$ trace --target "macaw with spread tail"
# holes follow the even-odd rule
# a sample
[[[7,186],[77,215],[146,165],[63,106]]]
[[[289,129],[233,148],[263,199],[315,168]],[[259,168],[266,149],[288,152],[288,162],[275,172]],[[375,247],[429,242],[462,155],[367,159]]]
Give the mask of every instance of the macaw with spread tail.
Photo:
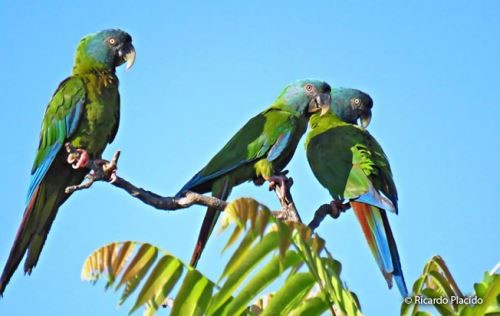
[[[89,170],[87,166],[89,160],[99,160],[108,142],[112,142],[118,129],[120,113],[120,98],[118,88],[118,79],[115,73],[115,68],[125,63],[128,70],[135,62],[135,52],[130,35],[122,30],[109,29],[83,37],[76,50],[75,59],[72,74],[60,83],[48,105],[42,123],[39,146],[34,161],[24,214],[2,274],[0,278],[0,295],[2,295],[10,279],[25,255],[24,272],[30,274],[36,265],[50,229],[59,208],[71,195],[64,192],[66,187],[81,183]],[[79,156],[67,155],[64,145],[68,142],[77,149]]]
[[[371,119],[371,110],[373,103],[369,95],[354,89],[333,89],[332,94],[332,111],[321,116],[313,114],[309,121],[310,130],[306,138],[306,146],[308,162],[316,178],[330,193],[333,198],[332,208],[339,208],[345,200],[349,203],[358,219],[370,249],[390,289],[394,279],[402,296],[406,297],[408,293],[404,279],[396,243],[388,221],[387,212],[398,213],[397,192],[388,160],[380,145],[366,129]],[[359,118],[362,127],[354,125]]]
[[[312,113],[326,113],[331,105],[330,86],[325,82],[317,80],[300,80],[289,84],[269,107],[248,121],[210,161],[182,188],[176,196],[180,198],[187,190],[203,194],[209,192],[218,199],[227,200],[232,188],[246,181],[252,180],[257,184],[268,180],[272,186],[279,182],[283,188],[285,179],[280,173],[291,159],[301,138],[306,131],[308,119]],[[196,246],[191,259],[191,265],[195,267],[198,261],[221,211],[212,208],[208,208],[201,228]]]

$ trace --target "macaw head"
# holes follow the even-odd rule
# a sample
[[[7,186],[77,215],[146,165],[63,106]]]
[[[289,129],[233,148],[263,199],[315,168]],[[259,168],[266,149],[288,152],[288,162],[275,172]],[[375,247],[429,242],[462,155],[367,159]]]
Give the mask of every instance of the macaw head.
[[[73,70],[74,73],[89,71],[114,71],[115,67],[118,67],[126,62],[126,69],[131,68],[134,63],[136,54],[132,41],[132,37],[127,33],[118,29],[109,29],[88,35],[81,39],[76,51],[75,60],[75,64]]]
[[[309,79],[304,79],[293,82],[286,86],[276,101],[274,106],[291,112],[297,114],[297,116],[303,115],[308,116],[319,111],[322,115],[330,110],[331,100],[330,91],[331,93],[331,88],[328,83],[319,80]]]
[[[358,124],[358,119],[361,126],[364,128],[368,127],[372,116],[371,110],[373,106],[373,100],[369,95],[357,89],[345,88],[334,88],[331,93],[332,97],[332,103],[331,108],[332,112],[338,115],[345,122],[353,124]]]

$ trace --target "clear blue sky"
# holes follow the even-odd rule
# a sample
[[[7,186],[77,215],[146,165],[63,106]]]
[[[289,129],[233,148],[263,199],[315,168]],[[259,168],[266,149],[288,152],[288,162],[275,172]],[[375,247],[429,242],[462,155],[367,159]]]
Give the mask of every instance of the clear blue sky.
[[[400,194],[400,215],[389,217],[400,249],[406,280],[410,288],[431,255],[438,254],[444,257],[464,292],[472,291],[472,284],[499,261],[499,163],[500,20],[500,1],[431,1],[390,2],[378,1],[263,1],[185,2],[103,1],[91,4],[87,1],[11,1],[0,4],[2,113],[0,117],[2,182],[0,192],[2,203],[0,250],[0,265],[4,264],[21,218],[41,121],[47,103],[57,84],[70,73],[75,47],[82,36],[105,28],[119,27],[132,34],[138,60],[131,71],[117,70],[121,81],[122,113],[119,134],[104,155],[110,158],[115,149],[122,149],[119,174],[146,188],[165,195],[173,195],[251,117],[266,107],[289,81],[306,77],[322,78],[335,86],[357,87],[371,94],[376,105],[370,131],[380,141],[389,157]],[[59,211],[38,265],[29,278],[17,271],[0,302],[0,315],[126,315],[129,305],[116,310],[118,296],[80,281],[81,262],[95,249],[109,242],[131,239],[152,242],[188,261],[205,210],[199,207],[168,213],[148,207],[108,184],[99,184],[90,190],[75,194]],[[366,315],[396,315],[401,299],[396,289],[389,291],[367,247],[353,214],[345,214],[338,221],[326,220],[319,229],[333,255],[343,263],[342,279],[357,293]],[[317,206],[330,200],[328,193],[316,182],[307,163],[301,144],[288,168],[296,181],[292,192],[303,218],[309,219]],[[221,267],[218,242],[210,241],[199,267],[214,279]],[[231,197],[253,196],[275,209],[279,206],[274,195],[249,183],[236,188]]]

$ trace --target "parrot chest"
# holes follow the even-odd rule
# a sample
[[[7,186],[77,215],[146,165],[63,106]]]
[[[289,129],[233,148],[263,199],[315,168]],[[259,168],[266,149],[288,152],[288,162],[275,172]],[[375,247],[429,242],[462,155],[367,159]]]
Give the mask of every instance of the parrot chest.
[[[307,157],[312,170],[315,176],[322,185],[327,188],[334,199],[341,200],[354,198],[367,192],[374,178],[374,174],[378,172],[376,167],[372,160],[372,152],[364,145],[359,133],[358,128],[348,125],[342,126],[335,126],[317,134],[310,139],[307,148]]]
[[[82,148],[88,151],[91,156],[100,156],[110,139],[112,138],[117,126],[119,117],[119,103],[118,80],[115,75],[96,75],[94,74],[84,78],[87,90],[87,99],[82,117],[79,126],[78,131],[75,136],[71,141],[74,146]]]
[[[344,196],[352,166],[352,152],[350,148],[352,144],[337,128],[332,128],[311,137],[307,145],[307,156],[310,167],[318,181],[327,189],[335,200],[344,200]]]

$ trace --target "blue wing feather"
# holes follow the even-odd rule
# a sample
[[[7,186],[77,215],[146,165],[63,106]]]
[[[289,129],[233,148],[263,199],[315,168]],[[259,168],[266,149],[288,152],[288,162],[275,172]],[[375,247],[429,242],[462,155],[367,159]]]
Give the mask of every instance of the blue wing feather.
[[[208,165],[190,179],[175,196],[180,197],[185,192],[235,170],[244,165],[252,163],[265,157],[268,161],[272,161],[278,158],[286,148],[289,143],[295,129],[296,125],[290,117],[290,114],[280,110],[268,109],[253,118],[239,131],[211,161]],[[246,148],[247,152],[234,155],[239,157],[246,156],[244,159],[233,160],[218,170],[215,170],[208,174],[206,173],[207,167],[213,169],[209,167],[212,161],[222,152],[231,150],[232,146],[241,139],[245,139],[245,145],[240,148]],[[274,121],[273,124],[277,124],[280,131],[279,133],[267,133],[262,122],[267,114],[272,113],[278,121]],[[257,133],[254,138],[242,137],[243,134]]]
[[[70,136],[75,132],[79,122],[83,109],[84,99],[80,99],[79,101],[74,107],[70,113],[70,115],[66,116],[65,120],[66,124],[67,131],[67,135]]]
[[[292,135],[292,131],[288,130],[285,134],[280,135],[277,140],[274,144],[269,151],[267,155],[267,159],[268,161],[272,161],[278,158],[287,147],[290,139]]]
[[[62,148],[66,140],[73,135],[76,130],[82,114],[85,101],[85,95],[83,94],[71,108],[68,114],[61,119],[52,121],[54,122],[46,128],[46,132],[41,134],[40,147],[48,146],[46,148],[42,149],[45,153],[43,160],[33,168],[26,200],[26,203],[29,203],[36,189],[42,181],[44,177],[58,153]],[[65,83],[63,82],[61,86]]]
[[[58,142],[53,144],[50,149],[45,158],[39,166],[35,169],[33,174],[32,174],[27,195],[26,200],[27,205],[31,199],[34,192],[43,179],[52,162],[61,148],[62,144]]]
[[[387,211],[396,212],[396,208],[391,201],[391,200],[386,197],[382,192],[376,191],[372,184],[370,182],[369,186],[369,190],[365,193],[353,199],[356,201],[361,202],[372,205],[378,207]]]
[[[232,171],[243,165],[257,160],[263,157],[268,152],[266,159],[270,161],[277,159],[286,148],[291,137],[293,131],[289,130],[284,134],[280,135],[275,143],[271,147],[269,142],[264,142],[261,148],[255,157],[252,159],[240,161],[240,162],[228,168],[223,169],[208,175],[202,175],[200,171],[192,177],[181,189],[175,196],[177,198],[181,197],[183,193],[184,193],[192,188]]]
[[[175,196],[175,198],[181,197],[184,193],[192,188],[211,180],[216,178],[222,175],[232,171],[245,164],[249,162],[248,160],[244,160],[239,163],[234,165],[229,168],[224,169],[207,175],[201,175],[201,171],[194,175],[181,189]],[[256,158],[252,160],[259,159]]]

